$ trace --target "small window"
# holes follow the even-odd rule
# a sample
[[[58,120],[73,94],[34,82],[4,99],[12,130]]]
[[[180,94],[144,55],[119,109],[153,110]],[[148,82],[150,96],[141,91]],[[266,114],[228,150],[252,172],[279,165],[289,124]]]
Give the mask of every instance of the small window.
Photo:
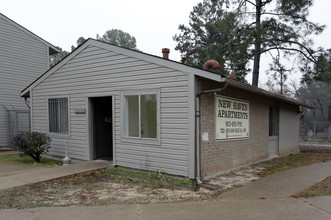
[[[68,98],[49,98],[48,101],[48,105],[49,125],[49,132],[51,132],[63,134],[68,134],[69,129],[68,128]]]
[[[140,95],[129,95],[125,96],[125,108],[124,123],[125,121],[124,128],[124,135],[128,137],[144,138],[148,138],[157,139],[157,101],[156,94],[142,94]]]

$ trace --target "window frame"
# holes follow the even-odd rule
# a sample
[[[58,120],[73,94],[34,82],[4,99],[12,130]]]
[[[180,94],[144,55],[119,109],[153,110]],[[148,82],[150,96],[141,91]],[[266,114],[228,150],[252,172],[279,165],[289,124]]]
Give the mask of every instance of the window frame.
[[[47,110],[47,132],[50,134],[57,136],[66,137],[70,136],[70,97],[68,96],[48,96],[46,100]],[[49,105],[49,100],[52,99],[64,99],[62,98],[67,99],[67,114],[68,112],[67,121],[68,119],[67,123],[68,127],[67,129],[67,133],[56,132],[54,131],[50,131],[50,122]]]
[[[121,138],[122,142],[129,142],[151,144],[155,144],[159,145],[160,143],[160,91],[158,90],[144,90],[142,91],[134,91],[122,92],[121,95],[122,108],[121,111]],[[130,137],[128,134],[128,114],[127,101],[126,97],[129,96],[138,96],[138,103],[140,104],[140,98],[143,95],[155,95],[156,99],[156,112],[157,110],[156,117],[156,138],[153,138],[141,137],[141,104],[138,109],[139,113],[139,136],[137,137]]]

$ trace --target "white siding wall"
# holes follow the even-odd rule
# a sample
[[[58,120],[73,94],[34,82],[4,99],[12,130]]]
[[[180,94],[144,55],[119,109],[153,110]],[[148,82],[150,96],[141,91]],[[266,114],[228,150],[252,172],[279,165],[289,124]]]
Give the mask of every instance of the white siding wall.
[[[284,109],[280,108],[279,119],[279,152],[281,155],[284,154],[291,152],[298,152],[299,148],[299,116],[295,108],[291,111],[292,110]]]
[[[18,109],[28,109],[23,98],[20,97],[20,91],[23,89],[48,69],[48,52],[46,44],[43,44],[39,41],[11,24],[0,16],[0,102],[7,105],[12,104]],[[7,114],[3,107],[0,105],[0,146],[7,146]]]
[[[33,89],[33,108],[34,130],[47,131],[47,96],[69,96],[70,110],[70,137],[61,137],[52,135],[53,142],[50,153],[55,155],[64,156],[65,152],[64,141],[68,140],[69,150],[69,157],[89,160],[87,121],[88,114],[74,114],[74,108],[87,108],[87,97],[104,96],[108,94],[114,94],[115,110],[115,141],[116,149],[115,153],[117,165],[141,169],[160,169],[173,174],[188,176],[188,141],[188,74],[177,71],[138,59],[95,47],[89,46]],[[160,91],[160,110],[161,144],[146,144],[121,141],[121,93],[138,89],[156,90]]]

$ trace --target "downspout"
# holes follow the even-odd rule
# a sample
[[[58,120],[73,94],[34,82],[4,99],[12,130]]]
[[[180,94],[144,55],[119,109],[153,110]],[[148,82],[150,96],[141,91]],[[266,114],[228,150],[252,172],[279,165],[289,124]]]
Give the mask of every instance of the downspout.
[[[195,121],[196,126],[195,130],[196,144],[195,142],[196,148],[196,152],[195,150],[196,158],[196,182],[197,184],[201,184],[202,182],[200,179],[200,100],[199,96],[200,98],[200,93],[196,95],[196,98],[195,103],[196,101],[195,110]]]
[[[196,127],[195,130],[196,144],[195,142],[196,148],[196,182],[197,184],[201,184],[202,182],[200,179],[200,155],[200,111],[201,113],[200,104],[200,96],[204,94],[214,95],[218,92],[220,92],[225,89],[228,85],[225,81],[225,79],[224,79],[221,81],[226,83],[222,86],[223,87],[217,89],[207,90],[202,91],[197,94],[196,93],[196,98],[195,113],[196,111],[195,118],[195,123]]]

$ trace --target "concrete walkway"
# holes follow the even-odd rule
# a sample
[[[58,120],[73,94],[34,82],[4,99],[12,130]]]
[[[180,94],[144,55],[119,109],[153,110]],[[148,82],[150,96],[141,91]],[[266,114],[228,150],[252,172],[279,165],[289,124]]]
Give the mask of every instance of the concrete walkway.
[[[27,209],[20,209],[0,210],[0,220],[12,220],[57,219],[86,220],[90,219],[107,220],[125,220],[129,219],[155,220],[196,220],[213,219],[218,220],[222,219],[247,220],[254,220],[258,219],[265,220],[291,220],[295,219],[306,220],[331,220],[331,214],[323,211],[302,201],[293,199],[279,199],[275,200],[233,200],[227,201],[223,200],[219,201],[197,202],[171,203],[140,205],[141,204],[119,205],[76,207],[78,206],[67,207],[50,207]]]
[[[253,219],[312,219],[331,220],[331,196],[303,199],[299,199],[289,198],[288,196],[294,193],[302,190],[312,184],[321,181],[331,175],[331,162],[326,162],[309,166],[293,169],[260,179],[248,185],[233,190],[223,194],[219,200],[215,201],[186,202],[180,203],[136,204],[119,204],[105,206],[89,207],[45,207],[19,210],[15,209],[0,210],[0,219],[12,220],[21,219],[185,219]]]
[[[73,160],[72,164],[57,167],[49,168],[32,165],[21,165],[9,163],[0,163],[0,190],[11,188],[28,184],[40,182],[57,178],[98,169],[103,168],[109,167],[111,166],[110,162],[95,161],[91,161],[87,162],[85,161]],[[0,155],[8,155],[13,154],[18,152],[2,151]]]
[[[223,194],[221,198],[226,199],[249,199],[272,198],[286,198],[291,195],[304,189],[315,183],[319,182],[323,180],[327,177],[331,175],[331,161],[326,162],[314,164],[309,166],[300,167],[277,173],[260,179],[252,183],[236,189],[227,192]]]

